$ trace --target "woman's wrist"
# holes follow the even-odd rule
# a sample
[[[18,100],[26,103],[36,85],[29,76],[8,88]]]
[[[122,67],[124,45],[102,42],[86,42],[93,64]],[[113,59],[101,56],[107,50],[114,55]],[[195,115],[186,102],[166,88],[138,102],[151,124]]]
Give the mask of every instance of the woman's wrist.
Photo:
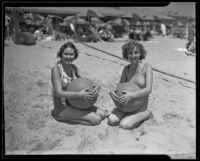
[[[136,98],[136,94],[134,93],[131,94],[131,99]]]

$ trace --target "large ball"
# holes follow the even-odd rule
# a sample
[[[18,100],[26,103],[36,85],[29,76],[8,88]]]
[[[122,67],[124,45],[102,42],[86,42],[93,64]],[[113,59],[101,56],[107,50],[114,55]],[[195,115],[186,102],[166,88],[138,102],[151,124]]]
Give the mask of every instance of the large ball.
[[[131,100],[125,105],[121,104],[117,101],[113,100],[115,104],[120,111],[127,112],[132,112],[136,111],[143,106],[145,102],[147,99],[147,97],[137,97],[139,98],[135,98]],[[140,90],[140,87],[133,83],[123,83],[119,85],[117,90],[115,90],[116,95],[119,97],[121,97],[123,95],[122,91],[136,92],[136,91]]]
[[[88,92],[89,91],[90,92],[94,91],[94,87],[95,89],[94,83],[90,80],[86,78],[78,78],[69,83],[68,88],[67,86],[67,91],[79,92],[84,89],[89,88]],[[88,102],[87,102],[82,98],[72,98],[68,99],[68,102],[73,106],[80,109],[87,109],[91,107],[92,107],[92,105],[96,102],[97,98],[96,96],[92,101]]]

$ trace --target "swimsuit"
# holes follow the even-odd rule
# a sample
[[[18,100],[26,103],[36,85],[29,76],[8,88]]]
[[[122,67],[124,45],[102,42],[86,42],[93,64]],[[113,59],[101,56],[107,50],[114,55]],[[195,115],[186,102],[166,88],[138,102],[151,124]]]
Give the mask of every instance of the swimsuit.
[[[52,93],[54,106],[54,110],[52,112],[53,115],[57,117],[61,111],[65,108],[68,108],[69,103],[68,102],[66,98],[60,98],[56,96],[55,91],[52,87]],[[56,64],[59,69],[59,70],[61,74],[60,81],[61,79],[62,90],[65,90],[66,92],[68,84],[73,80],[78,78],[76,76],[75,74],[75,70],[72,70],[72,77],[68,76],[64,70],[62,64],[59,62],[56,63]]]

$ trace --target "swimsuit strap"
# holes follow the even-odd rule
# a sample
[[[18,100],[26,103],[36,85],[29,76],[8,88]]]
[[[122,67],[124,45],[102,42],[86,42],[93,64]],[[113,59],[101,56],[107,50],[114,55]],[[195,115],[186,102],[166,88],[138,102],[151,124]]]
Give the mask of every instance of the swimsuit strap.
[[[72,76],[73,74],[72,79],[77,79],[76,75],[74,70],[72,70]]]
[[[58,63],[59,67],[61,71],[61,79],[66,78],[71,80],[72,78],[68,76],[64,70],[64,69],[62,65],[63,64]]]

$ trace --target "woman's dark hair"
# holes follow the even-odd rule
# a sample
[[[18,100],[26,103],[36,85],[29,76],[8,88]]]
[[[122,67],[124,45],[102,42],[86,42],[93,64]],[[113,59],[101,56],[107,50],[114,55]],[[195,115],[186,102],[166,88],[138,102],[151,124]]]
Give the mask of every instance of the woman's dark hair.
[[[135,47],[139,47],[138,48],[140,52],[140,60],[144,59],[147,53],[142,44],[138,43],[136,40],[132,40],[122,46],[122,54],[124,59],[128,60],[128,53],[130,50],[134,50]]]
[[[66,43],[62,45],[57,53],[57,58],[61,58],[63,53],[66,48],[68,48],[68,47],[73,49],[75,53],[75,58],[76,60],[79,54],[79,52],[75,45],[71,42],[66,42]]]

